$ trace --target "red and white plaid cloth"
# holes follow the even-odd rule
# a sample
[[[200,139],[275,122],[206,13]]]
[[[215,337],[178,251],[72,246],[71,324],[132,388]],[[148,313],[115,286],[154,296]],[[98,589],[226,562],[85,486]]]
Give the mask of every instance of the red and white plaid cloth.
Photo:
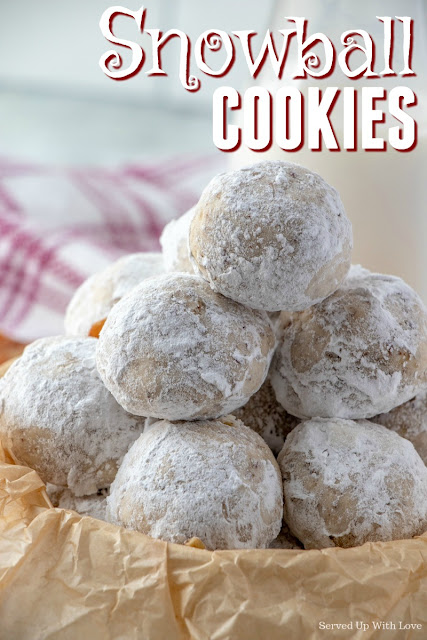
[[[100,168],[77,168],[57,169],[0,158],[0,331],[20,340],[31,340],[38,337],[63,333],[63,315],[67,304],[75,289],[87,277],[123,255],[130,252],[159,250],[158,238],[165,223],[183,213],[196,203],[203,188],[214,174],[224,168],[224,156],[215,155],[208,157],[181,157],[114,169]]]

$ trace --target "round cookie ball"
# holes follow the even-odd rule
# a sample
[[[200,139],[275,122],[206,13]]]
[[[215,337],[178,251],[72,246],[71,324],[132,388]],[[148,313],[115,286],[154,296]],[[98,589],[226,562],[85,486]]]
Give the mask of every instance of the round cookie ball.
[[[95,494],[84,496],[75,496],[71,490],[66,488],[60,487],[48,483],[46,486],[47,493],[54,507],[68,510],[72,510],[83,516],[89,516],[97,519],[106,521],[106,498],[108,494],[108,489],[100,490]]]
[[[292,533],[304,544],[305,548],[348,547],[357,546],[369,541],[384,541],[407,538],[422,534],[427,528],[427,469],[411,443],[384,427],[365,420],[354,422],[349,420],[316,418],[300,424],[288,437],[278,459],[283,476],[284,498],[284,518]]]
[[[208,549],[266,548],[282,528],[283,498],[280,472],[273,455],[260,436],[230,416],[218,420],[174,423],[160,420],[149,427],[127,453],[111,488],[107,504],[107,516],[111,522],[137,530],[152,537],[181,544],[194,537],[199,538]]]
[[[95,493],[98,489],[107,487],[114,479],[118,466],[130,445],[143,431],[144,419],[126,413],[117,403],[102,383],[96,368],[96,346],[98,341],[94,338],[56,337],[41,339],[29,345],[0,381],[0,438],[21,462],[36,470],[44,482],[70,487],[77,496]]]
[[[166,272],[183,272],[194,273],[195,270],[190,260],[189,247],[189,230],[195,211],[195,206],[186,213],[177,219],[169,222],[164,228],[160,238],[160,243],[162,247],[164,266]]]
[[[110,311],[117,302],[142,281],[150,277],[158,275],[164,272],[163,259],[161,253],[137,253],[124,256],[110,265],[102,271],[91,276],[76,290],[67,308],[65,318],[65,331],[67,335],[86,337],[90,334],[92,327],[105,320]]]
[[[352,419],[369,418],[392,409],[413,397],[427,387],[427,311],[418,295],[398,277],[372,273],[358,266],[351,269],[349,276],[337,291],[321,303],[301,313],[292,315],[291,322],[284,327],[272,367],[271,380],[278,400],[288,412],[299,417],[340,417]]]
[[[215,293],[204,280],[195,275],[176,273],[156,277],[144,282],[136,288],[111,311],[99,339],[97,354],[98,370],[104,382],[121,406],[132,413],[171,420],[207,419],[227,414],[243,404],[257,391],[266,377],[275,345],[275,337],[270,323],[265,313],[254,311]]]
[[[246,425],[258,433],[268,445],[276,456],[280,453],[288,433],[296,426],[300,423],[299,419],[287,413],[285,409],[277,401],[270,381],[268,377],[267,379],[258,391],[249,400],[244,406],[234,411],[234,415]]]
[[[195,265],[202,276],[209,281],[213,289],[247,306],[268,311],[293,311],[302,310],[322,300],[336,289],[344,278],[350,266],[352,243],[352,228],[337,192],[318,175],[300,166],[288,162],[267,161],[239,170],[221,174],[214,178],[203,192],[190,228],[190,251]]]
[[[414,446],[424,463],[427,465],[427,391],[424,391],[411,400],[399,406],[387,413],[381,414],[371,419],[374,421],[394,431],[399,435],[409,440]]]

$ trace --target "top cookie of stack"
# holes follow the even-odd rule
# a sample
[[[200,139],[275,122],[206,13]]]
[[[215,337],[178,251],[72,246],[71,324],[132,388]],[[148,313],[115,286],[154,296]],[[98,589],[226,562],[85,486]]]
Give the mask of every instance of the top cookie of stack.
[[[238,171],[222,174],[213,179],[204,191],[196,207],[190,229],[189,240],[190,254],[198,273],[210,283],[213,289],[247,306],[268,311],[299,311],[316,304],[335,291],[349,270],[352,245],[352,230],[337,191],[330,186],[318,175],[300,166],[285,162],[265,162]]]

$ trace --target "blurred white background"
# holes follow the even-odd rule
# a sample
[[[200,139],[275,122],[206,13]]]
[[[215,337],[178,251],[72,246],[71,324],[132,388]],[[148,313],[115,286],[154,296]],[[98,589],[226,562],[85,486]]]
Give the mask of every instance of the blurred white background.
[[[103,11],[115,4],[106,0],[42,0],[0,0],[0,153],[38,160],[63,163],[106,163],[181,152],[214,152],[211,130],[211,100],[214,89],[226,83],[240,89],[251,80],[240,56],[227,78],[210,79],[202,74],[202,89],[193,95],[182,87],[178,77],[179,41],[175,38],[166,45],[162,57],[169,77],[149,77],[145,75],[151,60],[151,38],[147,35],[140,35],[133,19],[120,17],[115,20],[114,31],[118,36],[139,42],[147,52],[147,61],[140,73],[126,82],[115,82],[103,74],[98,63],[102,53],[115,47],[105,40],[99,28],[99,21]],[[143,5],[147,10],[145,28],[158,28],[164,32],[171,28],[181,29],[190,35],[193,44],[199,34],[209,28],[219,28],[229,32],[234,29],[252,29],[264,32],[271,18],[273,0],[217,0],[211,3],[194,0],[149,0]],[[132,1],[122,3],[129,9],[136,10],[143,6]]]

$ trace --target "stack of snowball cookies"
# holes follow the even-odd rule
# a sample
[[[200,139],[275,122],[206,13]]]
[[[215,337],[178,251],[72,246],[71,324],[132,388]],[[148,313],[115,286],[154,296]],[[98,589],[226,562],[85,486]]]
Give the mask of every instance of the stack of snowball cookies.
[[[65,336],[40,339],[29,345],[0,381],[0,438],[19,461],[35,469],[47,485],[52,502],[170,542],[195,544],[208,549],[353,547],[364,543],[414,537],[427,530],[427,311],[418,295],[398,277],[373,273],[359,266],[351,266],[352,228],[336,190],[315,173],[289,162],[264,162],[216,176],[205,189],[196,207],[167,225],[161,237],[162,252],[127,255],[83,283],[70,302],[65,319]]]

